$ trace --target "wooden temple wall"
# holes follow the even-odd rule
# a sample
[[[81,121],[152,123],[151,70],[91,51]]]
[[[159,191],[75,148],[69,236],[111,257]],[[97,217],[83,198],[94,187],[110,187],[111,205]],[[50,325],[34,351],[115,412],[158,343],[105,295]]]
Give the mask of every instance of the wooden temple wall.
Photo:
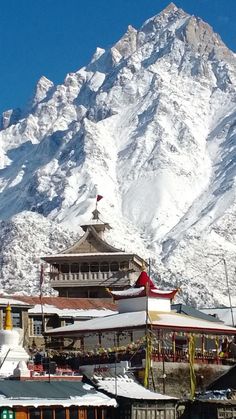
[[[112,407],[78,407],[74,406],[67,408],[59,407],[41,407],[37,408],[31,407],[19,407],[10,409],[6,408],[2,409],[1,416],[2,419],[5,415],[7,419],[70,419],[116,419],[116,409]]]

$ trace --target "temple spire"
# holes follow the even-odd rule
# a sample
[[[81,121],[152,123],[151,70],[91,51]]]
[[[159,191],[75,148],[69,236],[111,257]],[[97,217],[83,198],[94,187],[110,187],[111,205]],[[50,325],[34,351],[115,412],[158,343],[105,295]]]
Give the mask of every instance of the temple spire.
[[[97,206],[92,212],[93,215],[92,220],[94,220],[99,221],[99,217],[100,213],[97,208]]]
[[[4,330],[11,330],[13,329],[11,313],[11,307],[9,303],[8,304],[6,308],[5,319],[4,326]]]
[[[96,198],[96,204],[95,208],[92,212],[92,220],[86,224],[80,226],[85,232],[89,229],[87,228],[93,227],[93,228],[100,237],[100,238],[104,239],[104,232],[107,228],[107,230],[111,229],[110,225],[108,223],[104,222],[100,219],[100,213],[97,207],[100,200],[104,198],[103,197],[102,195],[97,195]]]

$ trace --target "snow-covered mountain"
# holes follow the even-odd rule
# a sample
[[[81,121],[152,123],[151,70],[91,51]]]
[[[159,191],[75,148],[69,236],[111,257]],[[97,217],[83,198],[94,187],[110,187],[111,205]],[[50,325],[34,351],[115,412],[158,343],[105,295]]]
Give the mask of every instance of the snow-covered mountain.
[[[114,228],[107,238],[113,244],[151,258],[153,270],[161,273],[162,285],[179,285],[182,290],[181,299],[199,305],[228,304],[228,294],[223,257],[226,261],[232,301],[236,304],[236,286],[235,282],[236,218],[236,57],[207,23],[186,13],[171,3],[164,11],[146,21],[139,30],[129,26],[123,37],[109,49],[97,49],[90,63],[75,73],[69,73],[62,84],[57,86],[43,76],[39,81],[28,109],[6,111],[2,117],[2,129],[0,134],[0,204],[2,255],[1,281],[4,289],[11,292],[24,289],[26,283],[31,283],[31,293],[36,290],[36,258],[56,249],[80,234],[79,225],[90,218],[97,192],[105,197],[100,203],[100,210],[104,220],[109,221]],[[56,239],[49,239],[54,228]],[[74,233],[65,233],[65,227]],[[19,260],[24,252],[24,261]]]

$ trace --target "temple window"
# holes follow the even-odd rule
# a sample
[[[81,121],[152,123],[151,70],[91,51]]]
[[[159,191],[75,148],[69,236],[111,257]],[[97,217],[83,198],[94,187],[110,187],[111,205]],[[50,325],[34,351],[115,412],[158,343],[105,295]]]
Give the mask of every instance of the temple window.
[[[124,270],[129,269],[129,262],[127,261],[122,261],[120,264],[120,269]]]
[[[82,263],[81,266],[81,272],[89,272],[89,267],[88,263]]]
[[[99,272],[99,263],[98,262],[95,262],[91,263],[90,267],[90,271],[93,272]]]
[[[34,317],[36,318],[32,318],[32,335],[35,336],[41,336],[42,334],[42,318],[38,317]]]
[[[101,262],[100,267],[100,271],[103,272],[109,272],[109,266],[108,262]]]
[[[18,312],[12,312],[12,317],[13,327],[20,328],[22,327],[21,314]]]
[[[113,271],[118,271],[119,270],[119,266],[117,262],[112,262],[110,265],[110,270]]]
[[[72,263],[71,268],[71,273],[78,273],[80,271],[80,267],[78,263]]]
[[[64,273],[69,273],[69,265],[67,264],[62,264],[61,267],[61,272]]]

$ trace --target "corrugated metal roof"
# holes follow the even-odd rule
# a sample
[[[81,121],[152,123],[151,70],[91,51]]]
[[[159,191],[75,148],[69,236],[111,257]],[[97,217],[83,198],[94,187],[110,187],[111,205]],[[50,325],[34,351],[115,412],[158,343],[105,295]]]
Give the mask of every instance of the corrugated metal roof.
[[[103,299],[95,298],[97,299],[81,298],[77,298],[55,297],[42,297],[42,304],[51,305],[59,309],[69,309],[88,310],[95,309],[100,310],[106,309],[114,311],[117,311],[117,307],[111,300],[107,299]],[[37,296],[22,296],[17,295],[11,296],[11,300],[17,300],[33,306],[37,304],[41,304],[41,299]],[[8,302],[9,297],[4,297]]]
[[[65,381],[54,381],[50,382],[42,381],[44,382],[36,381],[24,381],[4,380],[0,382],[0,395],[7,397],[26,397],[35,398],[33,397],[42,398],[65,399],[71,396],[82,396],[86,394],[86,390],[82,387],[85,385],[81,382]]]
[[[194,308],[195,307],[188,306],[180,303],[178,304],[172,304],[171,306],[171,310],[175,310],[177,313],[184,314],[194,317],[213,322],[218,322],[219,324],[219,319],[216,318]]]
[[[83,382],[61,381],[53,381],[49,382],[41,381],[26,381],[6,380],[2,380],[0,383],[0,395],[4,396],[8,398],[32,398],[63,399],[67,399],[71,397],[80,396],[84,396],[89,392],[83,387],[85,386]],[[96,390],[93,388],[89,391],[95,394]]]
[[[111,406],[116,407],[117,403],[115,399],[109,397],[103,393],[98,391],[92,386],[81,382],[61,381],[53,381],[49,382],[41,381],[24,381],[2,380],[0,383],[0,405],[9,407],[20,406],[32,406],[37,408],[39,406],[62,406],[67,407],[72,406]]]

